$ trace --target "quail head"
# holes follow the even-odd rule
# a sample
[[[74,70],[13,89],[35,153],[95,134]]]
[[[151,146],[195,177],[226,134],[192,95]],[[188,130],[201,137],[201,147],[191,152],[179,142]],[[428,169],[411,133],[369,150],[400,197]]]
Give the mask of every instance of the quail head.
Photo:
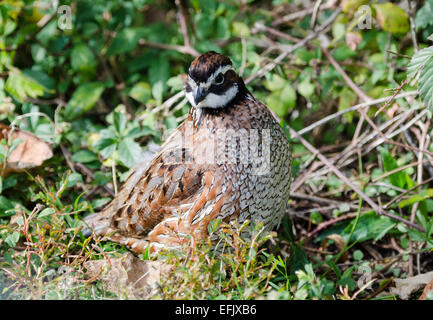
[[[289,143],[281,127],[265,104],[259,101],[249,92],[240,76],[235,72],[231,60],[225,56],[212,51],[198,56],[191,64],[184,90],[191,105],[188,117],[166,141],[150,163],[138,163],[111,203],[100,213],[84,218],[88,225],[96,234],[125,245],[136,253],[142,253],[148,245],[151,251],[178,246],[188,241],[194,241],[209,237],[208,228],[209,224],[219,219],[225,223],[237,218],[239,225],[248,219],[256,223],[261,222],[266,229],[270,230],[279,224],[288,205],[291,170],[291,155]]]

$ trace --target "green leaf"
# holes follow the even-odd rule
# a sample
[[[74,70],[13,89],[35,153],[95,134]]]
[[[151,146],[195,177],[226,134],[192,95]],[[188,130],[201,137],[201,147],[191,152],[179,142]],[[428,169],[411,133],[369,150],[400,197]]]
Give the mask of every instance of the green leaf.
[[[125,115],[123,113],[119,112],[113,112],[113,123],[115,131],[118,137],[123,137],[127,124],[127,120]]]
[[[79,45],[75,45],[71,52],[71,66],[73,70],[84,72],[94,70],[96,65],[96,61],[95,57],[93,53],[86,45],[82,44],[77,44]]]
[[[71,157],[71,161],[85,163],[92,162],[96,160],[98,160],[98,158],[96,154],[89,150],[81,150],[77,152]]]
[[[356,51],[350,49],[347,45],[348,44],[343,44],[332,51],[332,56],[338,61],[343,61],[355,56],[358,54]]]
[[[358,261],[362,260],[364,256],[363,252],[359,250],[355,250],[353,253],[353,256],[356,261]]]
[[[83,179],[81,174],[77,172],[72,172],[69,176],[67,181],[66,188],[70,188],[76,186],[77,183],[79,182],[83,182]]]
[[[425,234],[417,230],[413,229],[409,229],[408,232],[409,235],[412,241],[418,242],[422,242],[426,241],[426,239]]]
[[[432,46],[425,48],[415,53],[408,64],[407,77],[410,80],[414,79],[418,72],[422,70],[425,65],[433,58],[433,46]]]
[[[268,77],[270,78],[264,81],[264,87],[270,91],[274,91],[282,89],[288,84],[287,80],[286,80],[280,76],[275,74],[272,75]]]
[[[250,29],[245,23],[241,22],[233,22],[232,26],[233,30],[233,35],[243,38],[248,37],[250,34]]]
[[[387,172],[389,172],[399,167],[397,163],[397,162],[385,148],[381,148],[380,151],[384,167]],[[388,178],[392,185],[396,186],[400,188],[404,188],[406,184],[406,179],[404,171],[399,171],[390,175]]]
[[[433,0],[427,0],[424,5],[424,6],[419,9],[416,14],[415,20],[414,20],[417,30],[428,27],[429,25],[433,25],[433,18],[432,20],[433,14]]]
[[[372,211],[362,215],[359,219],[355,230],[352,236],[351,241],[363,242],[364,241],[372,240],[376,241],[381,239],[397,225],[394,221],[389,218],[385,216],[381,216]],[[354,219],[348,223],[347,222],[343,222],[333,227],[329,228],[320,234],[314,241],[319,242],[326,238],[329,235],[334,234],[338,234],[346,241],[350,234],[354,223]]]
[[[44,88],[45,92],[52,93],[54,92],[55,88],[55,80],[47,74],[44,72],[39,70],[23,69],[22,71],[23,75],[24,75],[40,84]]]
[[[14,247],[18,241],[20,237],[20,236],[19,232],[15,231],[13,233],[8,235],[5,240],[5,241],[10,247]]]
[[[351,291],[355,289],[357,284],[353,279],[352,277],[353,277],[352,273],[353,273],[354,266],[350,267],[342,274],[340,281],[339,279],[337,283],[337,284],[344,287],[345,286],[347,285]],[[355,252],[360,251],[358,250],[354,252],[357,253]]]
[[[16,203],[3,196],[0,196],[0,217],[5,217],[10,216],[14,214],[15,213],[10,210],[13,209]]]
[[[93,208],[98,208],[102,207],[106,204],[112,200],[112,199],[108,197],[103,197],[105,198],[96,199],[92,201],[92,204]]]
[[[162,100],[164,92],[164,83],[161,81],[159,81],[153,85],[152,90],[152,94],[159,104],[160,103],[162,102]]]
[[[46,208],[40,212],[38,216],[40,218],[51,215],[52,214],[56,212],[56,210],[52,208]]]
[[[414,79],[417,75],[420,71],[420,76],[418,82],[418,89],[421,98],[427,107],[431,110],[433,110],[433,46],[426,48],[421,50],[414,54],[408,66],[407,77],[410,80]]]
[[[101,156],[105,159],[109,158],[113,153],[116,149],[117,144],[117,140],[112,138],[101,138],[101,139],[95,142],[93,146],[94,146],[94,148],[100,151]]]
[[[169,63],[167,59],[159,59],[153,62],[149,69],[148,75],[149,77],[149,81],[152,87],[152,94],[155,99],[160,103],[161,103],[164,94],[167,88],[167,82],[169,78],[170,74],[170,67]]]
[[[266,102],[269,107],[280,117],[284,117],[289,111],[295,107],[296,103],[296,92],[290,84],[286,84],[282,89],[273,92],[268,96],[266,98]]]
[[[406,199],[400,202],[399,205],[402,208],[413,204],[433,197],[433,189],[429,189],[425,190],[422,190],[419,194],[415,195],[408,199]]]
[[[36,98],[44,94],[44,87],[40,83],[33,79],[27,76],[18,70],[11,71],[11,72],[6,82],[5,86],[5,90],[15,97],[18,101],[23,102],[28,98],[26,97]]]
[[[172,116],[169,116],[165,118],[164,122],[168,130],[169,129],[176,129],[178,125],[176,118]]]
[[[79,86],[74,92],[66,107],[65,114],[67,119],[70,120],[74,119],[80,116],[86,112],[91,110],[96,103],[99,99],[104,89],[104,85],[99,82],[94,82],[92,83],[86,83]]]
[[[34,61],[38,63],[42,62],[46,57],[46,49],[38,44],[35,44],[31,46],[31,54]]]
[[[304,79],[298,86],[298,92],[303,96],[307,98],[311,97],[314,93],[315,87],[313,83],[311,83],[309,79]]]
[[[409,16],[403,9],[392,3],[389,2],[381,4],[374,4],[373,6],[376,10],[376,14],[378,22],[382,29],[388,32],[395,34],[404,34],[408,32],[410,28],[409,20]]]
[[[144,28],[125,28],[118,33],[107,51],[107,56],[116,55],[126,52],[130,51],[136,47],[140,38],[144,36],[145,30]]]
[[[132,127],[128,126],[128,129],[126,135],[123,137],[127,138],[131,138],[135,139],[144,136],[151,135],[155,135],[157,134],[156,131],[147,126],[145,126],[142,128],[138,127],[140,126]]]
[[[338,109],[339,111],[347,109],[353,105],[356,101],[357,99],[357,95],[352,90],[347,87],[343,87],[339,94],[339,107]],[[342,116],[350,123],[352,122],[355,112],[349,112],[345,114]]]
[[[131,168],[135,163],[139,160],[142,153],[141,147],[136,142],[131,139],[123,139],[119,144],[118,152],[120,161],[127,167]]]
[[[429,59],[429,60],[423,68],[419,79],[419,84],[418,89],[420,93],[420,96],[428,109],[433,110],[433,59]]]
[[[138,82],[138,83],[134,85],[134,86],[129,93],[129,96],[138,101],[144,104],[147,103],[151,96],[152,91],[150,86],[149,83],[145,82]]]
[[[369,3],[369,1],[367,0],[342,0],[341,3],[341,8],[343,12],[348,13],[352,13],[354,12],[361,6]]]

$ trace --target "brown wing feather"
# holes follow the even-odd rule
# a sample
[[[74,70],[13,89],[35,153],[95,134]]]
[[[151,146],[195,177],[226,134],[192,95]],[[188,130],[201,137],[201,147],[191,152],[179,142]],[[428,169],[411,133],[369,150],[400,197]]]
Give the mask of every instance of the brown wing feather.
[[[124,183],[118,194],[108,206],[96,216],[90,217],[86,222],[100,235],[116,232],[132,237],[142,237],[147,234],[158,224],[165,219],[174,215],[184,213],[190,210],[192,216],[202,209],[206,201],[206,196],[202,196],[209,192],[211,175],[209,171],[212,167],[207,164],[205,172],[204,165],[199,165],[195,162],[190,161],[192,156],[190,149],[183,147],[179,141],[192,138],[184,122],[162,147],[160,151],[148,165],[139,163]],[[202,178],[207,171],[206,179]]]

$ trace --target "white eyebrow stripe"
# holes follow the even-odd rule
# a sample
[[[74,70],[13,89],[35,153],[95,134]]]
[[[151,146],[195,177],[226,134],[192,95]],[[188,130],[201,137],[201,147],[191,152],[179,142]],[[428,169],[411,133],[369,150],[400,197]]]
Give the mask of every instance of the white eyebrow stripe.
[[[209,89],[209,88],[212,84],[212,83],[218,74],[222,73],[223,74],[230,70],[234,70],[233,66],[231,65],[227,65],[225,66],[221,66],[210,76],[206,82],[207,83],[201,82],[199,85],[205,89]]]
[[[197,84],[190,76],[189,74],[188,76],[188,82],[193,92],[194,90],[195,92],[196,87],[197,89]]]

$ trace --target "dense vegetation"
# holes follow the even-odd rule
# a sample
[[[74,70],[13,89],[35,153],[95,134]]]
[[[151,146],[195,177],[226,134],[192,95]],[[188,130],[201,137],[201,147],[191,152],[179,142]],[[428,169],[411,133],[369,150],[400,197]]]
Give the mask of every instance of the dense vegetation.
[[[192,252],[167,252],[155,258],[145,252],[138,261],[161,261],[170,267],[160,290],[145,293],[147,298],[236,299],[418,299],[432,278],[433,264],[433,147],[431,139],[431,109],[433,105],[433,1],[375,1],[353,0],[330,1],[262,0],[191,1],[127,0],[36,1],[5,0],[0,2],[0,119],[2,123],[0,149],[0,298],[8,299],[94,299],[143,297],[142,293],[125,290],[115,291],[100,275],[111,271],[109,267],[93,276],[85,275],[92,262],[119,258],[127,252],[121,245],[81,235],[82,217],[99,210],[110,201],[144,150],[148,156],[168,133],[186,118],[190,106],[182,94],[184,76],[190,62],[199,53],[213,49],[230,57],[254,94],[275,112],[293,143],[294,163],[292,190],[289,211],[276,233],[256,233],[252,243],[239,237],[240,230],[251,226],[225,226],[222,240],[227,250],[221,255],[215,253],[210,243],[204,243]],[[414,276],[423,277],[423,286],[412,286]]]

